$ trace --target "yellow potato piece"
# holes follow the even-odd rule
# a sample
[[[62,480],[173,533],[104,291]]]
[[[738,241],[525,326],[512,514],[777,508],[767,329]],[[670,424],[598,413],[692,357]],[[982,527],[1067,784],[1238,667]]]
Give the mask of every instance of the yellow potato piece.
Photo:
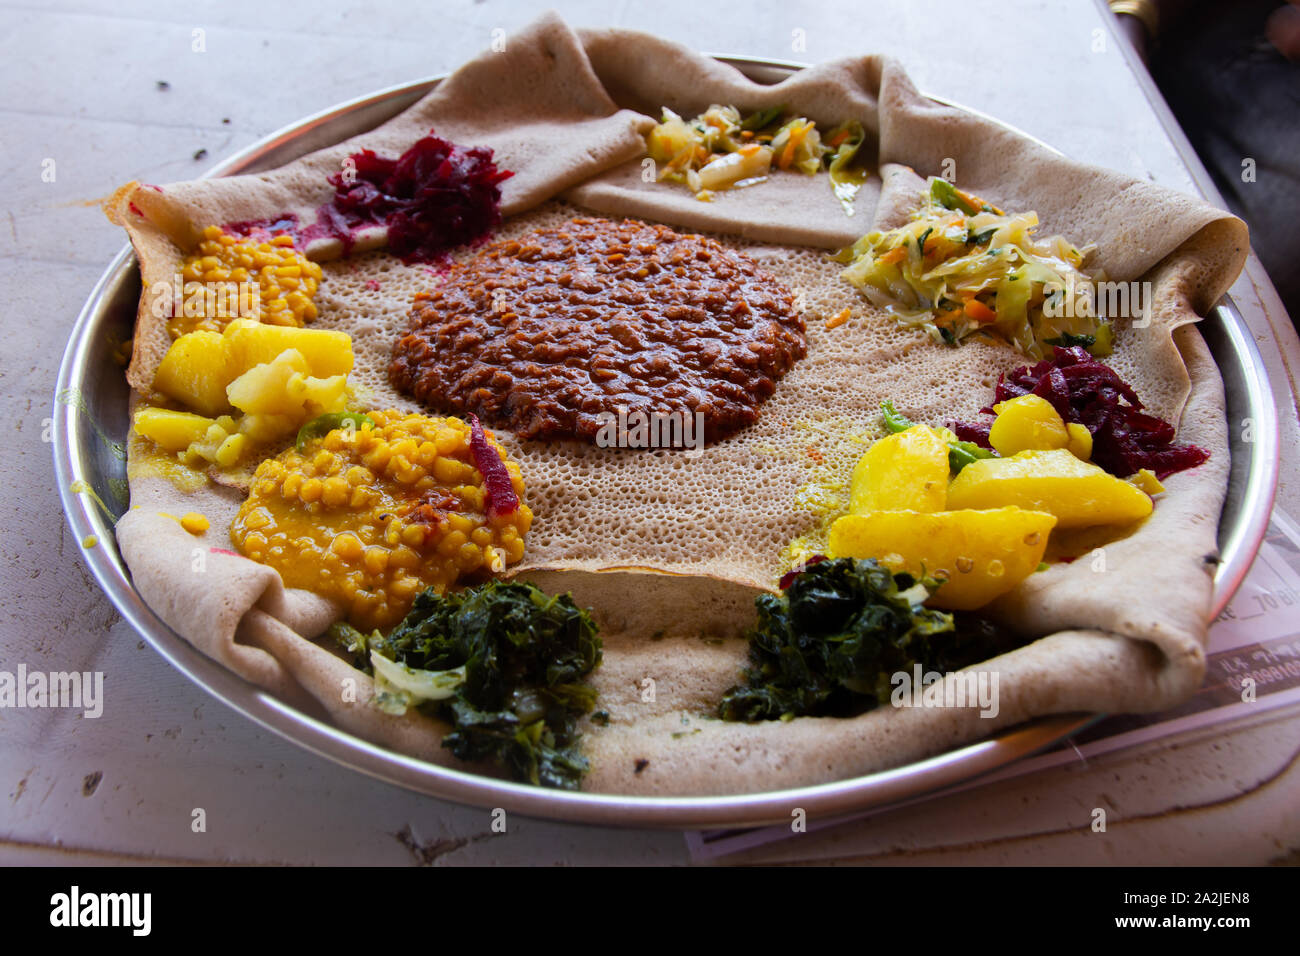
[[[232,405],[249,415],[285,415],[301,422],[325,412],[342,410],[346,401],[346,376],[341,374],[327,378],[312,378],[307,360],[296,349],[287,349],[269,362],[258,365],[242,374],[229,385],[227,393]]]
[[[949,472],[948,445],[937,430],[924,425],[915,425],[902,432],[890,435],[874,443],[855,466],[851,480],[850,513],[861,514],[877,511],[937,512],[945,509]]]
[[[345,333],[336,331],[261,324],[247,319],[237,319],[228,325],[223,334],[229,346],[232,364],[236,375],[262,364],[269,363],[287,350],[295,350],[305,359],[310,374],[319,377],[346,375],[352,370],[354,359],[350,337]]]
[[[238,432],[253,442],[268,442],[277,440],[297,431],[302,423],[297,417],[281,414],[256,413],[243,415],[238,424]]]
[[[233,381],[257,367],[271,363],[287,351],[295,351],[302,358],[301,373],[331,382],[330,389],[334,391],[333,377],[347,375],[354,365],[350,337],[343,332],[265,325],[246,319],[237,319],[229,324],[224,332],[200,331],[183,335],[174,342],[160,364],[153,384],[156,390],[208,416],[215,416],[231,410],[227,389]],[[292,403],[295,409],[302,409],[303,400]]]
[[[1132,484],[1112,476],[1096,465],[1082,461],[1065,449],[1043,451],[1025,451],[1008,458],[979,460],[965,467],[951,482],[948,492],[948,507],[956,509],[986,509],[1014,506],[1029,510],[1048,512],[1056,517],[1060,528],[1127,524],[1145,517],[1154,509],[1151,498]]]
[[[216,416],[230,409],[225,389],[234,376],[226,340],[220,332],[200,331],[183,335],[173,343],[159,365],[153,385],[156,390],[208,416]]]
[[[830,529],[829,548],[832,557],[875,558],[892,571],[947,579],[928,603],[937,607],[955,610],[974,610],[1012,589],[1037,569],[1056,519],[1050,514],[1010,507],[993,510],[962,510],[925,514],[907,511],[885,511],[841,517]]]
[[[294,416],[302,412],[302,401],[289,393],[290,381],[295,378],[301,379],[309,368],[303,356],[295,350],[288,349],[267,362],[252,367],[231,382],[227,390],[230,403],[246,414],[280,414]]]
[[[1066,447],[1070,437],[1064,421],[1051,403],[1037,395],[1025,395],[996,404],[994,408],[997,417],[991,427],[989,437],[990,444],[1001,456],[1008,457],[1024,450],[1040,450]]]
[[[222,450],[231,436],[221,419],[212,424],[202,437],[189,445],[180,455],[181,461],[193,467],[203,467],[205,463],[217,463]]]
[[[295,392],[301,399],[310,419],[327,412],[340,412],[345,409],[347,401],[347,379],[345,375],[336,375],[326,378],[320,378],[308,376],[303,379],[301,385],[301,392]]]
[[[180,451],[203,439],[209,428],[216,424],[213,419],[187,412],[169,410],[160,408],[146,407],[137,411],[134,417],[134,428],[137,433],[151,440],[167,451]]]
[[[1091,433],[1086,426],[1078,423],[1071,423],[1066,426],[1069,437],[1067,449],[1078,458],[1085,461],[1090,459],[1093,446],[1093,439]]]
[[[230,434],[217,446],[214,457],[214,463],[223,468],[228,468],[236,465],[248,447],[249,439],[243,433]]]
[[[1154,472],[1149,469],[1142,469],[1133,475],[1129,476],[1126,480],[1149,495],[1153,496],[1164,492],[1165,488],[1156,476]]]

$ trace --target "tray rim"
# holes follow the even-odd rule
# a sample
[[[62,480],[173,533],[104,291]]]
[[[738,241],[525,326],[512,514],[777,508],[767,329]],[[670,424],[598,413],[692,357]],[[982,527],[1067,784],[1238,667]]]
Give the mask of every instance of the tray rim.
[[[172,665],[213,696],[262,727],[307,750],[369,776],[442,799],[477,806],[496,806],[530,816],[604,825],[660,827],[678,829],[761,826],[789,821],[793,806],[824,818],[884,805],[975,778],[1045,748],[1097,721],[1101,715],[1073,714],[1047,716],[929,758],[871,774],[825,784],[758,793],[704,797],[647,797],[547,790],[435,765],[386,749],[296,710],[198,651],[163,622],[140,598],[116,549],[111,524],[72,483],[83,479],[87,455],[75,442],[78,410],[74,404],[56,400],[53,428],[55,472],[65,514],[78,539],[97,534],[103,546],[82,551],[96,581],[126,620]],[[1234,305],[1227,298],[1216,307],[1232,351],[1247,360],[1242,367],[1246,387],[1261,403],[1260,441],[1243,495],[1250,504],[1230,535],[1230,557],[1216,569],[1214,615],[1218,614],[1247,573],[1266,530],[1277,479],[1276,413],[1261,356]],[[345,101],[284,126],[212,167],[202,178],[252,171],[275,153],[368,108],[405,98],[412,103],[447,77],[441,74],[394,85]],[[114,258],[93,288],[74,325],[59,370],[56,397],[82,385],[94,342],[92,334],[113,298],[139,277],[134,254],[129,244]],[[744,72],[792,73],[807,66],[789,61],[718,54],[709,55]],[[1004,126],[1050,149],[1048,145],[986,114],[945,99],[931,98]]]

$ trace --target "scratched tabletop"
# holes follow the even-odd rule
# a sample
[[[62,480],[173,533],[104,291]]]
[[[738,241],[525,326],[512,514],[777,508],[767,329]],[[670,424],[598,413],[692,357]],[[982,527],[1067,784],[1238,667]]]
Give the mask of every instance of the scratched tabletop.
[[[91,203],[130,179],[162,183],[187,179],[288,122],[373,90],[450,70],[533,18],[540,8],[508,0],[353,5],[323,0],[307,5],[229,0],[180,4],[47,0],[31,4],[0,2],[0,156],[6,211],[0,230],[0,403],[9,439],[0,456],[0,672],[103,672],[103,712],[0,708],[0,863],[215,862],[325,864],[679,864],[691,861],[682,833],[569,825],[514,816],[496,833],[488,810],[457,806],[382,784],[310,754],[255,726],[192,684],[134,634],[93,582],[61,514],[49,441],[55,377],[68,332],[93,285],[125,240]],[[1206,175],[1102,6],[1087,3],[861,0],[821,4],[757,0],[741,7],[667,0],[646,4],[556,1],[570,25],[628,27],[654,32],[705,51],[810,62],[880,51],[899,58],[922,89],[1008,121],[1072,156],[1189,192],[1208,191]],[[725,859],[743,862],[1260,864],[1300,860],[1300,710],[1278,709],[1227,726],[993,783],[876,815],[867,821],[809,832]],[[1300,516],[1295,378],[1300,342],[1254,256],[1232,293],[1267,362],[1282,425],[1281,508]],[[1013,25],[1015,50],[1047,52],[1026,68],[968,51],[1003,45]],[[1099,806],[1110,821],[1103,834],[1091,826]]]

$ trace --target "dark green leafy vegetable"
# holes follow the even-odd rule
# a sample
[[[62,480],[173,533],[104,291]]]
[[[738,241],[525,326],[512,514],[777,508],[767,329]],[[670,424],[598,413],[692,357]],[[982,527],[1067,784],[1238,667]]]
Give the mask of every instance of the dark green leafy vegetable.
[[[1113,328],[1111,324],[1103,321],[1098,324],[1096,334],[1077,334],[1066,332],[1056,337],[1045,339],[1044,343],[1063,348],[1081,347],[1096,357],[1103,357],[1111,354],[1113,339]],[[1054,290],[1052,295],[1057,296],[1064,295],[1058,290]]]
[[[977,460],[995,457],[995,452],[968,441],[953,440],[948,442],[950,471],[954,474],[959,473],[965,466]],[[881,403],[882,415],[886,428],[892,433],[899,433],[913,426],[914,422],[897,412],[890,400]]]
[[[310,441],[327,435],[332,430],[348,426],[355,430],[360,430],[365,424],[374,427],[374,422],[368,415],[346,412],[334,412],[320,415],[304,424],[297,433],[296,448],[301,453]]]
[[[760,621],[750,640],[750,663],[745,672],[745,683],[729,689],[719,705],[719,716],[726,720],[790,719],[796,716],[851,716],[870,710],[890,698],[891,676],[920,664],[924,671],[949,672],[989,658],[1014,646],[1014,642],[981,619],[923,608],[921,603],[938,584],[934,581],[919,581],[906,574],[895,575],[874,560],[844,559],[821,561],[798,573],[782,595],[765,594],[755,599]]]
[[[419,705],[453,723],[454,729],[441,743],[461,760],[492,760],[518,779],[541,785],[574,790],[588,768],[579,748],[578,718],[594,706],[595,690],[582,681],[601,660],[601,643],[594,622],[568,595],[550,596],[528,583],[493,581],[482,586],[444,595],[430,589],[418,595],[408,616],[386,637],[377,631],[368,637],[344,624],[333,632],[356,666],[371,673],[370,652],[417,670],[439,672],[464,666],[465,680],[448,699]]]
[[[372,640],[376,641],[383,640],[379,630],[367,635],[354,626],[345,622],[341,621],[335,623],[328,632],[329,636],[346,655],[349,663],[355,668],[369,672],[371,668],[369,657],[369,644]]]
[[[917,241],[918,251],[924,257],[925,247],[925,243],[933,231],[933,227],[927,227]]]

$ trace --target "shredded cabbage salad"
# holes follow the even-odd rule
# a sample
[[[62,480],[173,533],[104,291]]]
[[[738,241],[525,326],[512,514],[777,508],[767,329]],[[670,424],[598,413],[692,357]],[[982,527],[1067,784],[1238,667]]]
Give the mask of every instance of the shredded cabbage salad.
[[[825,169],[829,171],[832,189],[848,215],[853,215],[853,201],[869,173],[853,163],[865,136],[862,125],[850,120],[832,129],[824,139],[814,122],[804,117],[785,118],[785,106],[759,111],[743,117],[734,106],[713,105],[689,122],[665,106],[660,123],[647,136],[648,154],[659,166],[658,180],[682,183],[696,193],[697,198],[708,201],[715,190],[744,187],[765,181],[773,168],[813,175]]]
[[[1052,346],[1081,346],[1097,357],[1111,353],[1112,323],[1097,315],[1094,283],[1106,278],[1099,272],[1089,276],[1080,267],[1095,247],[1077,248],[1059,235],[1040,241],[1032,235],[1039,223],[1036,212],[1009,214],[939,178],[931,176],[922,204],[908,224],[888,232],[870,232],[835,258],[848,264],[842,275],[877,306],[885,309],[903,324],[925,330],[936,342],[954,345],[975,334],[999,336],[1036,360],[1051,354]]]

